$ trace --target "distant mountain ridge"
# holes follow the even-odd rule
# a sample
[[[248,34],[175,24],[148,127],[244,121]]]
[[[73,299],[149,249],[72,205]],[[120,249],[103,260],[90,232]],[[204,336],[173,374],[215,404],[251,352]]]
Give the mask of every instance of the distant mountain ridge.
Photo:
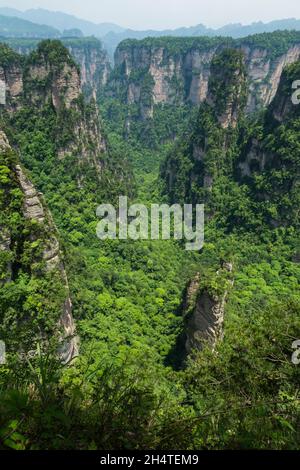
[[[62,33],[64,30],[78,28],[87,36],[95,35],[97,37],[101,37],[110,32],[119,33],[125,31],[125,29],[112,23],[105,23],[98,24],[85,20],[81,19],[69,14],[61,12],[51,11],[43,9],[30,9],[23,12],[9,7],[0,8],[0,14],[7,16],[12,16],[16,17],[39,24],[44,24],[59,29]]]
[[[136,31],[128,29],[120,33],[109,32],[102,39],[105,46],[110,54],[112,54],[120,42],[126,39],[143,39],[147,37],[160,37],[164,36],[181,37],[189,37],[204,36],[211,37],[222,36],[231,37],[235,39],[241,38],[246,36],[268,32],[273,32],[277,30],[300,30],[300,20],[293,18],[288,19],[276,20],[268,23],[256,22],[249,25],[235,24],[229,24],[217,29],[209,28],[202,24],[190,27],[184,27],[171,30],[158,31],[154,30],[142,31]]]
[[[58,29],[45,25],[36,24],[30,21],[25,20],[15,17],[8,17],[0,14],[0,36],[7,38],[9,37],[22,38],[30,37],[33,38],[56,38],[60,37],[60,32]]]
[[[229,24],[217,29],[210,28],[201,23],[196,26],[162,30],[139,30],[127,29],[113,23],[102,22],[98,24],[78,18],[73,15],[57,11],[51,11],[44,9],[31,9],[24,11],[6,7],[0,8],[0,15],[18,18],[21,20],[29,21],[37,25],[47,25],[42,28],[50,27],[63,34],[64,30],[81,30],[85,36],[93,36],[101,38],[111,57],[112,57],[119,43],[126,39],[143,39],[147,37],[175,36],[184,37],[209,36],[207,37],[225,36],[236,38],[267,32],[273,32],[277,30],[300,30],[300,19],[292,18],[272,21],[268,23],[259,22],[255,22],[249,25],[235,24]],[[53,30],[49,37],[53,37]],[[25,37],[30,36],[27,33]],[[41,37],[45,37],[44,33]],[[2,34],[7,37],[7,34]]]

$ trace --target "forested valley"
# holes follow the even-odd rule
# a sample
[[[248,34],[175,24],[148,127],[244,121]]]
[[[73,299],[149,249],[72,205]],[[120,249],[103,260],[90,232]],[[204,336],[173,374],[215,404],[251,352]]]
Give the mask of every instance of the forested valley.
[[[22,40],[0,45],[0,79],[6,83],[6,103],[0,105],[0,339],[6,346],[6,360],[0,366],[0,449],[33,450],[173,449],[182,450],[257,449],[298,449],[300,440],[300,367],[292,359],[294,342],[300,339],[300,241],[299,237],[300,173],[300,106],[292,102],[295,81],[300,80],[300,36],[298,32],[276,32],[235,40],[220,38],[160,38],[124,41],[117,49],[114,66],[110,66],[99,42],[84,38],[72,41],[46,40],[32,44]],[[104,203],[117,204],[120,194],[139,204],[205,204],[205,243],[200,251],[186,251],[182,240],[98,240],[96,208]],[[98,70],[88,67],[97,56]]]

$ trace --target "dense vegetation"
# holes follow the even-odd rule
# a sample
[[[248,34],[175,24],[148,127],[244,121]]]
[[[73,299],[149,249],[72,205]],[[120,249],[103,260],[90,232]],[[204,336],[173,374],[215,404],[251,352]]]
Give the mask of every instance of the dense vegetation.
[[[0,335],[12,352],[24,352],[36,347],[36,342],[41,339],[41,331],[45,337],[49,335],[55,341],[58,332],[56,327],[65,297],[65,289],[61,282],[59,272],[48,273],[46,269],[43,254],[47,240],[51,240],[51,231],[45,222],[41,227],[36,221],[25,219],[22,209],[24,202],[24,196],[16,177],[15,168],[19,162],[16,155],[10,150],[2,150],[0,160],[1,180],[1,217],[0,221],[1,231],[1,240],[0,261],[1,271],[0,316],[1,320]],[[9,250],[5,250],[5,246],[10,246]]]
[[[219,97],[216,102],[205,103],[198,113],[187,106],[155,106],[153,119],[139,121],[137,109],[109,96],[102,96],[100,106],[108,149],[100,182],[88,162],[78,165],[76,151],[62,159],[57,158],[59,149],[74,139],[73,130],[79,116],[73,109],[57,111],[47,102],[38,107],[27,102],[13,117],[2,112],[2,125],[19,151],[21,160],[38,189],[42,191],[58,228],[64,249],[74,311],[81,342],[80,356],[65,368],[57,361],[55,351],[41,345],[36,355],[19,364],[17,358],[8,350],[8,364],[0,368],[0,447],[22,449],[233,449],[257,448],[299,449],[299,367],[291,363],[293,341],[300,338],[299,281],[300,277],[298,224],[296,220],[281,221],[274,227],[265,216],[265,209],[281,212],[280,204],[287,204],[287,196],[281,192],[286,182],[289,196],[291,175],[299,172],[298,110],[280,126],[271,120],[272,106],[263,119],[255,122],[246,121],[243,112],[245,82],[241,56],[235,51],[226,49],[213,63],[215,71],[210,83],[212,96]],[[131,200],[147,204],[172,200],[188,202],[207,202],[212,215],[206,224],[206,244],[200,253],[188,253],[178,241],[98,241],[95,232],[96,225],[95,208],[100,202],[115,202],[118,194],[128,194]],[[182,307],[187,283],[199,272],[203,285],[216,290],[216,275],[222,259],[234,264],[234,285],[230,291],[226,311],[224,338],[213,352],[208,346],[186,358],[177,346],[185,330]],[[234,169],[256,135],[286,162],[284,170],[267,167],[266,172],[254,171],[251,181],[243,181]],[[233,98],[238,99],[237,126],[224,129],[218,120]],[[40,51],[48,57],[49,53],[58,67],[65,55],[58,44],[45,43]],[[262,179],[270,192],[263,206],[253,198]],[[194,162],[192,149],[206,144],[204,166]],[[166,168],[175,168],[176,184],[171,188],[165,186]],[[14,222],[12,203],[17,211],[22,201],[18,198],[7,205],[5,214]],[[207,169],[213,180],[212,192],[203,189],[204,173]],[[41,301],[32,295],[26,306],[34,313]],[[296,213],[298,207],[297,192],[292,192],[290,204]],[[298,72],[298,65],[285,72],[291,81]],[[221,71],[224,87],[213,80]],[[2,185],[5,192],[8,170],[4,169]],[[84,114],[90,113],[82,100],[78,105]],[[136,185],[128,168],[128,160],[134,171]],[[43,310],[48,319],[55,319],[55,315]],[[22,304],[18,304],[18,315],[25,310]],[[1,298],[1,312],[7,309]],[[15,305],[14,291],[9,301]],[[34,53],[28,63],[37,61]],[[191,187],[190,173],[195,176]],[[4,289],[11,292],[10,283]]]

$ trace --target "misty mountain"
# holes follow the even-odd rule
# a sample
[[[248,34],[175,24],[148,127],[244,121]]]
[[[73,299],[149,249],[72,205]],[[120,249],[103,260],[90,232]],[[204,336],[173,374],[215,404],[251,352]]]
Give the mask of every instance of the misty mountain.
[[[60,37],[60,31],[52,27],[46,25],[38,24],[15,17],[11,17],[0,15],[0,36],[5,37],[10,37],[23,38],[27,37],[36,38],[55,38]]]
[[[45,9],[31,9],[23,12],[12,8],[4,7],[0,9],[0,15],[14,17],[7,21],[7,25],[2,21],[3,25],[0,34],[6,37],[10,36],[15,37],[37,37],[40,30],[40,37],[55,37],[59,36],[59,30],[63,34],[67,31],[71,31],[76,32],[75,36],[80,36],[80,31],[86,36],[94,36],[102,39],[104,45],[112,58],[116,48],[120,42],[126,39],[143,39],[147,37],[174,36],[179,37],[187,37],[206,36],[210,37],[219,36],[229,36],[233,38],[240,38],[250,35],[279,30],[300,30],[300,20],[293,18],[273,21],[268,23],[256,22],[249,25],[243,25],[239,23],[226,25],[218,29],[209,28],[202,24],[190,27],[183,27],[175,29],[157,30],[147,30],[139,31],[131,29],[125,29],[118,25],[111,23],[103,23],[97,24],[87,20],[83,20],[67,13],[50,11]],[[25,21],[24,23],[17,22],[17,19]],[[31,23],[26,25],[26,20]],[[37,25],[43,25],[42,29]],[[34,27],[32,23],[37,23]]]
[[[96,24],[92,22],[80,19],[72,15],[61,12],[56,12],[43,9],[31,9],[23,12],[12,8],[3,7],[5,8],[0,8],[0,14],[9,16],[13,16],[36,23],[50,26],[59,29],[62,33],[64,30],[75,29],[80,29],[84,35],[89,36],[93,35],[100,38],[110,32],[117,33],[122,33],[125,29],[112,23],[106,23]]]

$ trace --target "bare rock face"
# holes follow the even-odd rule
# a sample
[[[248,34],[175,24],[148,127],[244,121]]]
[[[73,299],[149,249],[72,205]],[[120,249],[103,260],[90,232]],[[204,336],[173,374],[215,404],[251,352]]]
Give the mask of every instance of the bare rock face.
[[[287,66],[297,61],[300,56],[300,44],[296,44],[289,48],[286,53],[279,56],[274,59],[271,58],[268,50],[261,48],[251,48],[246,46],[242,48],[245,56],[245,61],[249,79],[249,90],[247,108],[247,112],[251,113],[262,107],[267,107],[271,102],[275,96],[279,85],[283,70]]]
[[[120,81],[126,86],[127,104],[141,104],[143,95],[144,79],[148,75],[152,81],[151,104],[147,107],[141,107],[141,117],[145,119],[153,116],[153,106],[157,104],[182,104],[188,101],[196,105],[204,101],[207,95],[211,61],[217,49],[217,46],[210,47],[205,52],[195,49],[188,50],[181,54],[172,54],[163,47],[147,47],[137,45],[136,47],[119,47],[116,52],[115,59],[115,65],[116,69],[124,70]],[[136,80],[133,73],[138,70],[143,71],[145,77],[140,80]],[[116,90],[120,89],[121,84],[116,80],[114,85]]]
[[[39,223],[43,223],[45,219],[44,209],[38,196],[38,194],[31,182],[28,179],[23,172],[23,171],[19,165],[16,166],[16,171],[20,186],[24,195],[24,214],[25,218],[33,220],[37,220]]]
[[[271,125],[276,127],[286,121],[290,118],[299,116],[299,105],[294,105],[292,102],[292,94],[293,90],[292,85],[293,81],[298,77],[298,72],[296,72],[294,78],[288,67],[280,73],[280,82],[277,87],[277,91],[270,105],[265,119],[267,126]],[[272,166],[273,160],[278,159],[278,157],[271,152],[267,150],[263,142],[258,137],[252,137],[247,146],[247,151],[238,165],[241,177],[252,177],[255,172],[263,173],[268,167]],[[292,67],[299,68],[299,61],[296,61]],[[295,57],[293,54],[291,57]]]
[[[153,81],[151,94],[152,106],[162,103],[173,104],[191,103],[197,106],[208,98],[208,87],[211,70],[211,64],[214,58],[223,48],[230,47],[235,48],[243,53],[246,70],[249,84],[246,111],[249,114],[269,105],[276,94],[284,67],[298,60],[300,53],[300,38],[295,37],[295,44],[288,45],[282,54],[274,54],[271,46],[257,46],[247,39],[234,41],[225,39],[217,41],[213,44],[196,43],[185,45],[185,37],[181,40],[169,38],[169,43],[161,44],[161,40],[153,40],[150,45],[147,40],[137,41],[125,41],[118,46],[115,56],[115,70],[120,70],[120,75],[113,85],[117,95],[122,85],[127,90],[127,104],[140,104],[142,95],[143,78],[147,73]],[[137,71],[142,72],[138,79],[133,72]],[[152,116],[153,110],[147,113]]]
[[[20,99],[22,95],[23,91],[23,74],[22,69],[21,58],[16,55],[5,46],[2,46],[7,52],[11,56],[7,63],[0,63],[0,80],[5,89],[4,92],[4,97],[6,109],[9,111],[13,111],[19,109],[20,105]]]
[[[111,68],[110,62],[107,54],[98,40],[94,38],[91,38],[92,44],[89,43],[89,37],[85,40],[83,39],[79,45],[73,44],[71,40],[66,40],[65,45],[77,64],[79,65],[81,73],[81,84],[86,96],[91,97],[96,100],[100,91],[104,88],[107,83]]]
[[[293,85],[300,75],[300,59],[283,70],[277,92],[266,112],[259,128],[249,138],[243,147],[237,165],[237,178],[243,184],[247,184],[251,189],[252,197],[256,204],[260,206],[266,222],[272,227],[276,228],[282,226],[293,225],[297,226],[299,222],[299,208],[298,199],[300,183],[299,162],[297,147],[297,137],[291,140],[290,135],[297,136],[298,124],[300,113],[300,106],[293,103]],[[284,178],[278,178],[279,171],[284,174]],[[260,179],[257,184],[258,174]],[[268,212],[266,207],[271,208]],[[283,127],[284,132],[280,132]]]
[[[43,93],[42,94],[38,88],[32,88],[31,93],[27,92],[27,96],[33,105],[43,104],[47,101],[50,100],[57,112],[62,106],[63,102],[68,110],[71,106],[74,100],[78,99],[81,90],[80,87],[80,79],[78,71],[74,68],[66,64],[64,65],[62,69],[55,70],[47,61],[45,64],[38,64],[30,66],[26,78],[26,82],[47,82],[50,84],[43,89]]]
[[[227,290],[221,294],[213,294],[206,288],[200,288],[200,275],[198,274],[191,282],[190,286],[188,287],[185,305],[186,317],[186,339],[185,348],[188,355],[194,350],[201,350],[205,344],[209,344],[214,349],[218,341],[222,339],[226,300],[229,292]],[[224,263],[222,270],[229,273],[233,271],[233,266],[229,263]],[[221,270],[217,274],[221,274]]]
[[[10,150],[10,145],[7,138],[5,134],[1,129],[0,132],[0,150],[4,151],[6,150]]]
[[[96,99],[107,83],[111,68],[110,61],[107,53],[103,48],[102,43],[94,37],[84,37],[79,40],[75,38],[62,38],[60,42],[65,46],[76,63],[80,68],[81,85],[86,97]],[[12,40],[6,39],[6,43],[19,54],[27,56],[37,49],[40,40],[22,38],[18,40]]]

